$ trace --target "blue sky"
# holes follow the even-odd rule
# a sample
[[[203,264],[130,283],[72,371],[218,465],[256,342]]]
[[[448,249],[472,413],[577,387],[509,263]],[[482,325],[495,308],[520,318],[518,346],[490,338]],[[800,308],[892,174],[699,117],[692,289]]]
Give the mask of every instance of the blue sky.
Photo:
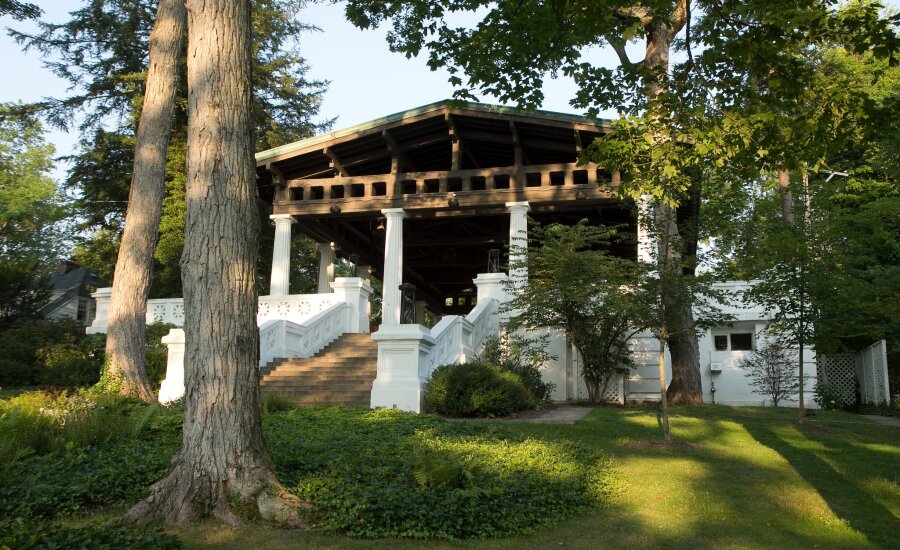
[[[445,72],[431,72],[423,59],[409,59],[388,50],[384,30],[361,31],[345,21],[341,4],[320,4],[308,7],[301,12],[301,19],[321,28],[321,32],[307,33],[301,37],[301,49],[310,66],[309,78],[330,80],[331,84],[323,102],[321,114],[322,119],[336,117],[335,129],[347,127],[383,116],[450,97],[452,91]],[[6,82],[0,89],[0,101],[34,101],[47,96],[63,96],[66,92],[66,83],[43,68],[41,57],[35,52],[23,53],[18,45],[4,33],[0,38],[0,74],[5,74]],[[567,79],[547,80],[545,109],[572,113],[568,102],[575,92],[574,83]],[[43,19],[54,22],[65,21],[68,13],[82,4],[77,0],[31,0],[44,10]],[[59,155],[71,154],[77,139],[75,134],[51,129],[47,139],[55,144]],[[34,24],[26,22],[17,22],[8,17],[1,17],[0,24],[4,29],[13,26],[20,29],[33,30]],[[591,59],[602,61],[606,55],[612,64],[611,52],[591,52]],[[482,99],[494,103],[489,97]]]
[[[347,127],[386,115],[450,97],[452,91],[445,72],[431,72],[423,59],[406,59],[403,55],[389,52],[384,30],[360,31],[345,21],[342,4],[317,4],[301,11],[301,19],[321,28],[321,32],[304,34],[301,38],[301,49],[310,66],[309,78],[331,80],[330,88],[324,97],[321,113],[322,118],[338,117],[334,129]],[[50,96],[62,97],[66,92],[66,83],[43,68],[40,56],[35,52],[24,53],[4,32],[0,38],[0,73],[6,77],[0,91],[0,102],[20,101],[27,102]],[[575,84],[569,79],[561,78],[554,80],[546,79],[544,109],[565,112],[574,112],[568,103],[575,93]],[[65,21],[68,13],[82,4],[81,0],[29,0],[44,9],[44,19],[55,22]],[[46,137],[57,146],[57,154],[64,155],[72,152],[77,136],[52,129]],[[596,49],[585,54],[588,61],[598,65],[616,66],[617,61],[611,51]],[[0,17],[0,26],[33,29],[34,24],[13,21],[10,17]],[[617,113],[605,111],[602,116],[614,118]],[[57,177],[61,178],[64,167],[57,168]],[[485,102],[496,103],[490,98],[481,98]],[[885,2],[895,8],[898,2]]]

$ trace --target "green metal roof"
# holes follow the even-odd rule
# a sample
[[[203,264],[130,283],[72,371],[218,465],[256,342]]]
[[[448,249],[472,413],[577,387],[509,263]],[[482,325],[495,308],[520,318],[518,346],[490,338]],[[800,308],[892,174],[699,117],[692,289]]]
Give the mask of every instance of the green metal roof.
[[[420,115],[443,110],[448,108],[489,113],[525,116],[540,119],[577,124],[595,125],[601,127],[607,127],[611,126],[612,121],[605,119],[593,119],[589,117],[567,113],[539,110],[525,111],[510,107],[445,99],[437,102],[412,109],[396,113],[340,130],[301,140],[256,153],[255,157],[257,162],[316,145],[326,143],[333,139],[360,132]]]

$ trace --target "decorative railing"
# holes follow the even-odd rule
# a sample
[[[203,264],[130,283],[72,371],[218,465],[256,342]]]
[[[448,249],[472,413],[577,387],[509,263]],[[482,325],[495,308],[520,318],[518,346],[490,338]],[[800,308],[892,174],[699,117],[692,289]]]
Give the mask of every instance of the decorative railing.
[[[347,312],[350,307],[347,303],[337,303],[299,323],[281,319],[268,320],[260,324],[260,368],[278,358],[295,358],[310,357],[347,331]]]
[[[473,360],[487,338],[499,334],[499,317],[495,314],[499,303],[494,299],[489,299],[481,302],[465,317],[455,316],[446,316],[436,325],[432,328],[431,333],[434,343],[430,351],[428,361],[429,373],[433,372],[438,366]]]
[[[268,320],[280,319],[298,323],[332,306],[340,301],[340,297],[332,293],[327,294],[315,294],[276,296],[260,296],[258,303],[257,324],[261,325]],[[182,298],[149,299],[147,305],[146,320],[147,324],[160,323],[171,324],[182,328],[184,324],[184,304]],[[105,332],[108,312],[109,292],[99,292],[94,294],[98,302],[97,313],[92,328],[89,332]]]

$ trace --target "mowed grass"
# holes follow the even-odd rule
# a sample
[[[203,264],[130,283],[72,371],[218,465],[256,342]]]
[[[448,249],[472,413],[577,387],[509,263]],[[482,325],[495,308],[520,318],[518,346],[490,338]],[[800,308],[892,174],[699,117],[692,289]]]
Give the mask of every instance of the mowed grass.
[[[588,448],[604,451],[615,459],[619,486],[607,507],[523,537],[453,542],[397,540],[358,540],[311,531],[288,531],[257,524],[234,528],[211,522],[173,531],[191,548],[640,548],[900,548],[900,428],[875,425],[857,415],[824,411],[799,426],[795,410],[705,406],[672,408],[672,433],[680,445],[664,449],[651,443],[660,439],[656,408],[598,408],[576,425],[567,426],[504,422],[504,428],[548,443],[570,440]]]

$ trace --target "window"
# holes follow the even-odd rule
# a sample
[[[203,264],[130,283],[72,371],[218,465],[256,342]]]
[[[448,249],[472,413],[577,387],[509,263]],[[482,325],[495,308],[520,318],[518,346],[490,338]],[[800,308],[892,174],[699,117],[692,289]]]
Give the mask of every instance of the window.
[[[753,349],[752,342],[752,333],[730,333],[731,347],[731,351],[749,351]]]
[[[717,351],[726,351],[728,348],[728,335],[714,335],[714,349]]]
[[[87,323],[88,319],[88,309],[89,301],[83,298],[79,298],[77,306],[77,312],[76,316],[77,320],[83,323]]]

